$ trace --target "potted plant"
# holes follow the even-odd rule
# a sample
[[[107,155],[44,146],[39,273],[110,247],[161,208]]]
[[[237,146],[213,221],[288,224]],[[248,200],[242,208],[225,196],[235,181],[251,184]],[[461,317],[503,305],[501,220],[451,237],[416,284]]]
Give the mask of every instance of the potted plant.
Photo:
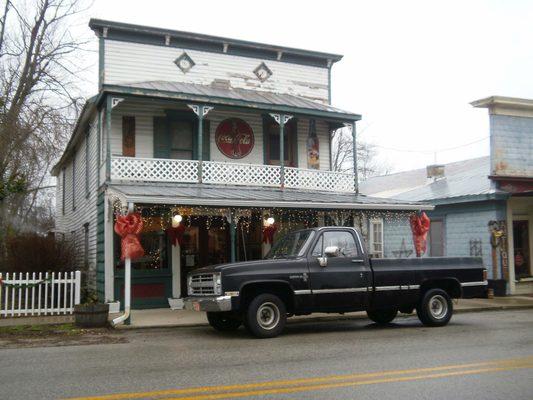
[[[83,301],[81,304],[75,305],[74,310],[75,321],[76,325],[89,328],[96,327],[105,327],[108,323],[109,304],[98,302],[98,298],[95,292],[89,289],[85,289],[83,297]]]

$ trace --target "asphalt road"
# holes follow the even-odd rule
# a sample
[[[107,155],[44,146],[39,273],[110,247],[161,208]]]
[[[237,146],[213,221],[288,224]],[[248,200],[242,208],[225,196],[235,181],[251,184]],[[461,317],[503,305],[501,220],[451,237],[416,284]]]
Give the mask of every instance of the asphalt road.
[[[285,334],[275,339],[265,340],[251,339],[243,329],[234,334],[220,334],[207,327],[131,331],[123,332],[129,343],[0,350],[0,399],[44,399],[88,397],[100,400],[161,398],[206,400],[239,398],[260,399],[489,399],[533,399],[533,310],[520,310],[461,314],[455,315],[450,324],[442,328],[425,328],[414,317],[399,318],[391,326],[379,327],[363,319],[347,321],[309,322],[289,325]]]

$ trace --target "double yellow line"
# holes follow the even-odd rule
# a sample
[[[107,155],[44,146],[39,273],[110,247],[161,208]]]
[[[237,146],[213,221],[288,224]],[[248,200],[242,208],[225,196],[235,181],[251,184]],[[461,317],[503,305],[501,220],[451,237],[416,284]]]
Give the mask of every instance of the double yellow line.
[[[424,368],[385,371],[377,372],[295,379],[263,382],[234,385],[212,386],[144,392],[137,392],[88,397],[81,397],[70,400],[112,400],[133,399],[198,400],[209,400],[226,399],[275,394],[286,394],[311,391],[385,383],[412,381],[487,373],[529,368],[533,368],[533,356],[528,357],[463,364]]]

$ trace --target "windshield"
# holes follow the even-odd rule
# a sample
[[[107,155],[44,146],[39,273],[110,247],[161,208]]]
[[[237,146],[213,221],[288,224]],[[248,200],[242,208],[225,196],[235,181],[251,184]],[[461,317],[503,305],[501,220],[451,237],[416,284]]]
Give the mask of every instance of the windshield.
[[[307,230],[303,231],[298,231],[287,234],[282,239],[277,241],[269,252],[265,258],[271,259],[280,258],[294,257],[299,255],[304,245],[314,232],[311,230]]]

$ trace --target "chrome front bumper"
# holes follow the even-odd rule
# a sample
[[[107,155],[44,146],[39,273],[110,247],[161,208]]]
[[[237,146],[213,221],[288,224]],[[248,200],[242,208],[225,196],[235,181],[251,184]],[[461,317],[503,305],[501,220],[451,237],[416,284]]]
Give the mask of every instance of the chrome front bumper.
[[[208,297],[188,297],[184,299],[184,308],[188,310],[195,311],[215,312],[232,311],[232,305],[231,296],[210,296]]]

